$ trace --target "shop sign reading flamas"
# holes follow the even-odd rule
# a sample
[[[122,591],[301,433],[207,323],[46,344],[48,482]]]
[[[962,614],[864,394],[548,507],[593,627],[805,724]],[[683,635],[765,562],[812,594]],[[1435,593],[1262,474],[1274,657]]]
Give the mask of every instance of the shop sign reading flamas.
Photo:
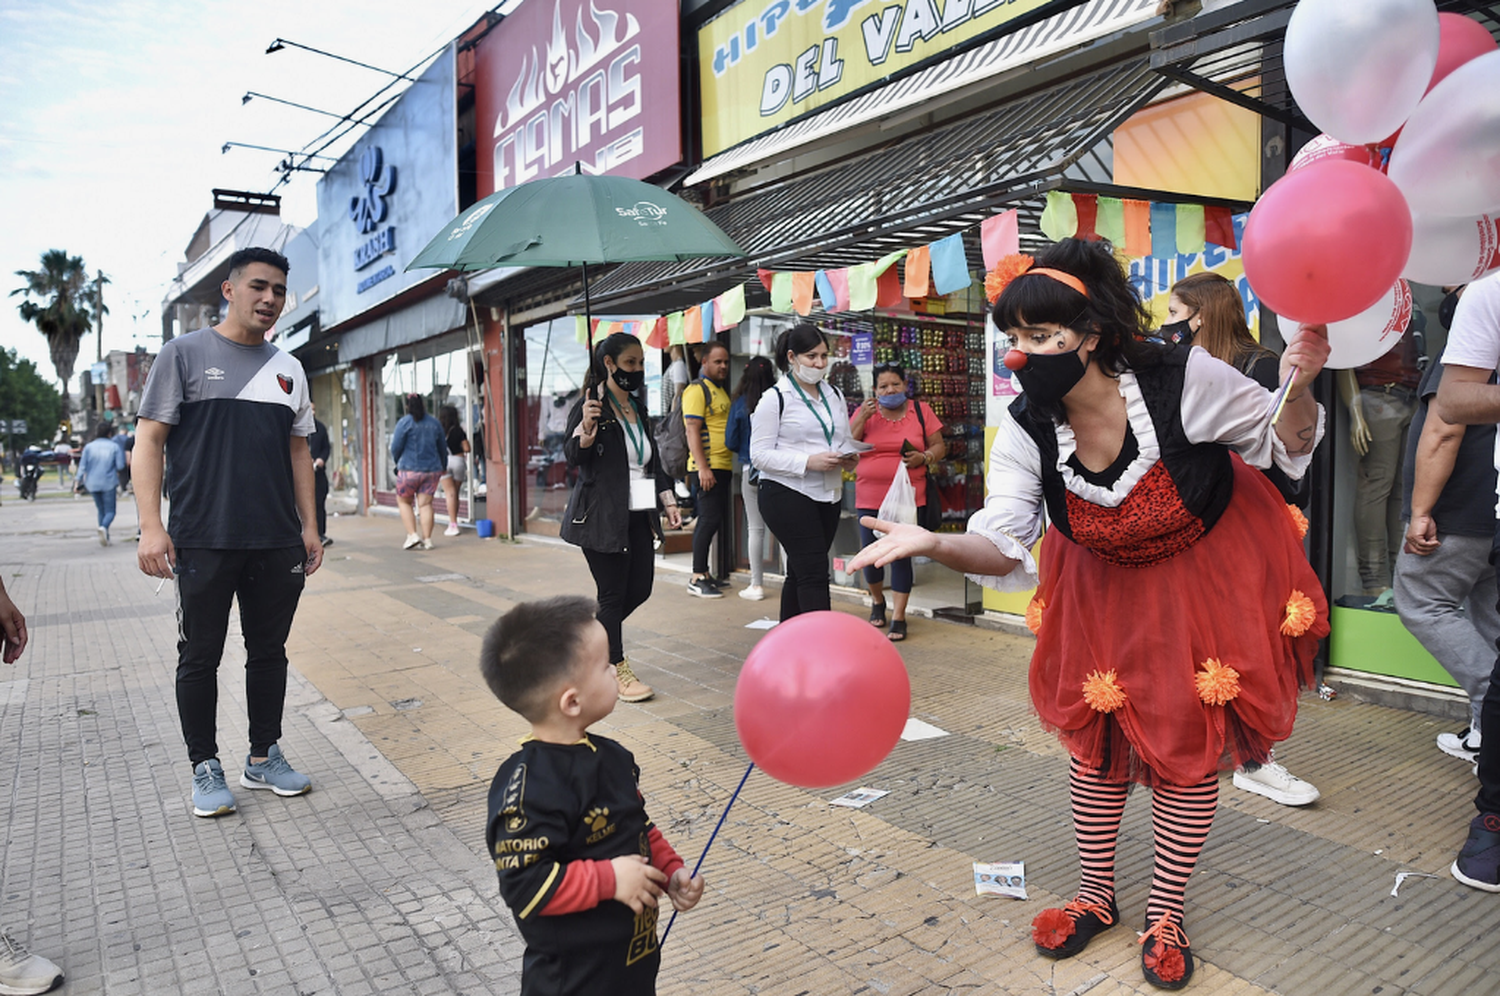
[[[585,171],[645,178],[680,160],[678,103],[677,8],[671,0],[551,0],[530,0],[481,41],[477,55],[476,115],[482,129],[478,162],[482,195],[540,177],[569,172],[580,161]]]

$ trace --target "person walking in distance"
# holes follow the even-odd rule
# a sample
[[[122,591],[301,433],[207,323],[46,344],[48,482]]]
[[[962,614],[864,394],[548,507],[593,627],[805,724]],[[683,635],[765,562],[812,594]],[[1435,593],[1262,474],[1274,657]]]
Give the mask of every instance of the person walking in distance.
[[[682,415],[685,425],[685,437],[689,448],[688,477],[697,510],[697,520],[694,526],[692,576],[687,587],[688,594],[699,597],[719,598],[727,582],[712,576],[709,563],[710,546],[717,535],[722,547],[728,544],[733,470],[733,452],[725,445],[725,434],[731,402],[726,389],[729,365],[729,349],[721,342],[710,342],[703,347],[700,356],[700,377],[704,390],[694,385],[682,395]]]
[[[264,340],[284,309],[288,263],[278,252],[260,247],[236,250],[221,288],[228,310],[219,325],[187,333],[165,343],[149,375],[141,398],[133,472],[141,526],[137,564],[146,575],[177,580],[178,633],[177,705],[192,772],[193,814],[209,818],[234,812],[236,804],[219,760],[216,733],[218,679],[232,602],[238,600],[245,647],[249,752],[239,781],[242,786],[294,797],[310,790],[311,778],[294,770],[279,746],[288,667],[285,645],[305,581],[321,565],[323,552],[314,509],[314,473],[308,442],[315,425],[305,372],[295,358]],[[162,522],[161,499],[164,476],[172,497],[169,523]]]
[[[327,522],[326,503],[329,492],[329,483],[326,467],[332,452],[330,436],[326,425],[316,418],[316,405],[310,405],[314,415],[314,430],[308,442],[315,478],[315,493],[314,498],[317,532],[324,547],[332,545],[333,541],[327,534]]]
[[[444,491],[449,522],[443,534],[450,537],[459,535],[458,516],[460,486],[465,482],[467,475],[467,455],[470,451],[469,440],[460,423],[458,410],[453,404],[439,407],[438,418],[444,430],[448,456],[445,470],[440,480]]]
[[[116,499],[120,473],[125,467],[125,454],[111,439],[112,430],[108,423],[101,422],[92,441],[85,446],[81,454],[76,486],[92,495],[96,506],[98,539],[102,546],[110,545],[109,529],[116,515]]]
[[[743,473],[741,494],[747,522],[747,550],[751,582],[738,593],[742,599],[757,601],[764,600],[763,578],[765,551],[766,526],[759,510],[759,475],[751,463],[750,452],[751,417],[763,395],[775,386],[775,369],[770,359],[763,356],[752,356],[747,362],[732,397],[730,413],[725,432],[725,444],[739,458]]]
[[[428,416],[423,398],[414,392],[405,398],[406,413],[398,422],[393,432],[390,450],[396,469],[398,507],[407,534],[402,548],[409,550],[419,546],[426,551],[432,549],[431,537],[434,525],[432,502],[447,462],[448,453],[442,429],[437,420]]]

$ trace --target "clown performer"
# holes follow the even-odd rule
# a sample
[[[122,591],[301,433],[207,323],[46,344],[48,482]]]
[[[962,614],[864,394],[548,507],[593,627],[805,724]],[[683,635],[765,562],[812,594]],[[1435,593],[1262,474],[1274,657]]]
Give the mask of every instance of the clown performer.
[[[1288,507],[1259,469],[1276,465],[1300,479],[1323,432],[1324,413],[1308,391],[1330,352],[1324,328],[1303,326],[1281,356],[1282,378],[1292,377],[1281,417],[1272,425],[1273,394],[1200,348],[1147,342],[1149,317],[1106,244],[1065,238],[1036,259],[1012,255],[985,280],[996,326],[1011,339],[1006,361],[1024,390],[999,423],[990,458],[986,502],[963,534],[938,534],[866,517],[864,525],[888,534],[855,557],[850,569],[926,555],[1002,592],[1037,588],[1026,619],[1038,638],[1028,677],[1034,709],[1070,752],[1070,792],[1082,876],[1077,898],[1034,919],[1033,936],[1039,955],[1070,958],[1120,920],[1113,883],[1116,842],[1129,788],[1134,781],[1151,788],[1156,865],[1140,940],[1144,979],[1156,987],[1179,990],[1189,982],[1195,965],[1184,926],[1184,890],[1217,811],[1220,771],[1269,759],[1272,745],[1291,734],[1300,686],[1309,685],[1318,639],[1329,632],[1327,605]],[[1042,532],[1044,510],[1050,523],[1037,560],[1029,552]]]

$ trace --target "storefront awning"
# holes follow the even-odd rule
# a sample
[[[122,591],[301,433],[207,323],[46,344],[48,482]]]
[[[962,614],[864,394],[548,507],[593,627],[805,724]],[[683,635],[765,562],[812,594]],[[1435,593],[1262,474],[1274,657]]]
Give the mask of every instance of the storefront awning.
[[[705,212],[748,252],[749,260],[719,259],[621,265],[592,286],[595,314],[656,310],[655,300],[667,295],[696,293],[753,274],[753,267],[809,269],[846,266],[877,258],[890,250],[918,246],[973,227],[999,207],[1063,185],[1067,179],[1107,184],[1110,176],[1109,137],[1115,127],[1169,86],[1167,79],[1152,71],[1148,58],[1139,58],[1074,78],[938,130],[907,137],[887,147],[781,183],[760,188]]]
[[[1014,69],[1032,65],[1156,17],[1157,0],[1092,0],[1082,5],[1002,37],[830,109],[741,144],[705,161],[684,182],[688,187],[737,171],[796,154],[801,148],[861,125],[925,106]]]

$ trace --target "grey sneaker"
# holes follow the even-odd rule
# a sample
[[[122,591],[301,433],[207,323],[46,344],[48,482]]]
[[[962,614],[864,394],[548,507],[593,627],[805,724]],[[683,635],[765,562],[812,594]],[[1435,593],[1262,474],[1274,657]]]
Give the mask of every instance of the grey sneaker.
[[[212,758],[198,764],[194,769],[193,788],[193,814],[200,817],[214,817],[234,813],[236,806],[234,796],[228,788],[220,761]]]
[[[0,993],[21,996],[45,993],[63,983],[64,975],[60,968],[49,960],[33,953],[6,932],[0,931]]]
[[[300,795],[309,791],[311,787],[310,778],[294,770],[284,757],[278,745],[272,744],[268,750],[267,760],[258,764],[252,764],[249,755],[240,780],[242,786],[253,789],[270,789],[280,796],[287,797]]]

